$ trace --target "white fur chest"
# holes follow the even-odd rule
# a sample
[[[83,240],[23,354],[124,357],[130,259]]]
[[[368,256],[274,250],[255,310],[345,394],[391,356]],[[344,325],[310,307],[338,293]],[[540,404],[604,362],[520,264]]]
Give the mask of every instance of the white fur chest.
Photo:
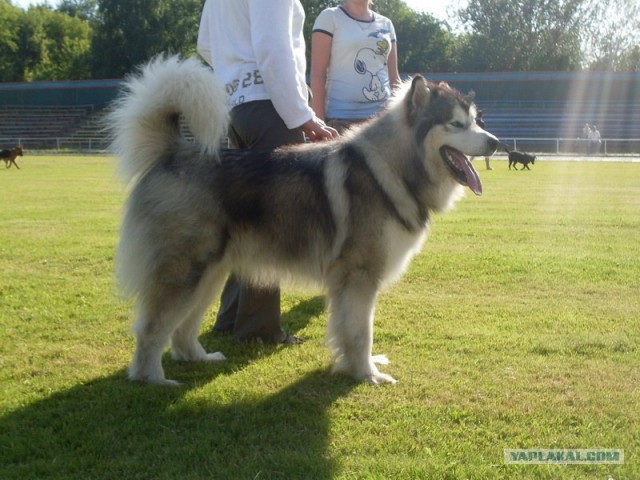
[[[398,280],[406,270],[412,258],[420,251],[429,231],[429,225],[417,232],[409,232],[404,228],[395,222],[388,222],[384,231],[384,237],[387,248],[387,253],[383,278],[383,286],[386,286]]]

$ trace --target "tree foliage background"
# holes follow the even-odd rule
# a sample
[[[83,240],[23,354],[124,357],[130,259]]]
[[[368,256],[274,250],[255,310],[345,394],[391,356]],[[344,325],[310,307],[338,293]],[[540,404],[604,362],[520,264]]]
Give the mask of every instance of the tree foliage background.
[[[585,20],[580,8],[581,0],[537,1],[485,0],[470,0],[467,6],[460,14],[460,18],[469,33],[461,37],[459,46],[461,62],[464,70],[492,71],[496,70],[513,71],[548,70],[575,70],[581,67],[581,27]]]
[[[401,72],[499,71],[562,71],[583,70],[640,71],[640,6],[638,0],[469,0],[464,8],[451,13],[450,22],[441,22],[430,15],[412,10],[401,0],[376,0],[374,9],[394,21],[398,41],[399,67]],[[200,15],[204,0],[63,0],[55,10],[45,4],[24,10],[14,5],[11,0],[0,0],[0,81],[62,80],[66,79],[119,78],[153,56],[163,52],[194,54]],[[312,24],[322,9],[339,4],[339,0],[301,0],[307,15],[305,34],[309,46]]]

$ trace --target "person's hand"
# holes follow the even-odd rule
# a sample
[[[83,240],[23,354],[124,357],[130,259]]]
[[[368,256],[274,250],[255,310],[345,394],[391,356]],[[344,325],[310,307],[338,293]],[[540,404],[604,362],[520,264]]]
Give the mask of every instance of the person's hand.
[[[331,140],[339,137],[339,133],[333,128],[328,126],[320,119],[314,116],[312,119],[304,123],[301,127],[306,136],[313,142],[318,141]]]

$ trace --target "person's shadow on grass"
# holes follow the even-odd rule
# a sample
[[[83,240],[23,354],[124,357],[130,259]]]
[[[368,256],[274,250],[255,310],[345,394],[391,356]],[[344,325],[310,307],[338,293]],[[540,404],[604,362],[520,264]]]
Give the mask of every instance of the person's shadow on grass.
[[[328,454],[330,424],[327,411],[338,400],[358,384],[347,377],[330,375],[327,368],[311,372],[281,391],[266,398],[244,398],[240,401],[196,402],[187,398],[191,390],[251,363],[250,357],[243,364],[221,369],[213,365],[200,364],[182,387],[172,388],[134,384],[126,380],[123,372],[63,391],[19,409],[0,418],[1,478],[122,478],[176,479],[181,478],[235,479],[304,478],[327,479],[336,477],[337,467]],[[291,314],[305,317],[324,307],[315,299],[296,306]]]

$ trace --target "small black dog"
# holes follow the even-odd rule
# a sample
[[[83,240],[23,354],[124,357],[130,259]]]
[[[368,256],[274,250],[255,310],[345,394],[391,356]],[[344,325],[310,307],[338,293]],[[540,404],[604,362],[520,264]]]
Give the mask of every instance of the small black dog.
[[[516,166],[518,162],[519,163],[523,164],[523,168],[521,170],[527,169],[530,170],[529,163],[534,164],[537,156],[527,153],[510,150],[507,146],[503,144],[504,151],[508,153],[509,161],[509,168],[510,170],[513,164],[514,170],[518,170]]]

